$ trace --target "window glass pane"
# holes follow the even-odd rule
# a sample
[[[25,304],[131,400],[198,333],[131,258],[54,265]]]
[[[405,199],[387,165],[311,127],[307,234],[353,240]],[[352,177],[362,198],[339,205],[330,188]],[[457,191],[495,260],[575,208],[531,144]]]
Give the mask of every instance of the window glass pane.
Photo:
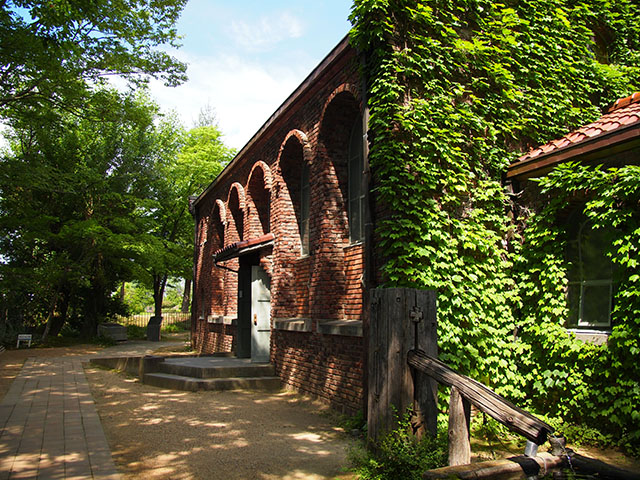
[[[309,251],[309,218],[303,220],[301,227],[301,250],[302,255],[308,255]]]
[[[578,324],[580,307],[581,285],[578,283],[573,283],[568,285],[568,299],[569,317],[567,323],[567,327],[576,327]]]
[[[349,222],[350,238],[352,242],[362,240],[362,223],[364,216],[362,210],[362,203],[360,200],[364,193],[362,188],[364,164],[363,151],[362,119],[358,115],[352,128],[349,144],[348,161],[348,174]]]
[[[361,220],[359,203],[358,198],[350,202],[349,209],[351,215],[349,219],[350,231],[350,237],[352,241],[356,241],[361,239],[360,230],[361,232]]]
[[[594,229],[582,211],[578,209],[569,217],[567,229],[568,237],[566,259],[570,264],[568,270],[569,285],[568,294],[569,317],[567,322],[569,326],[590,327],[610,327],[610,318],[613,290],[613,264],[606,254],[613,241],[611,232],[605,229]]]
[[[582,289],[582,313],[579,326],[608,326],[610,322],[611,288],[611,284],[599,285],[593,285],[585,284]]]
[[[300,227],[301,249],[303,255],[307,255],[309,251],[309,208],[310,198],[309,175],[309,167],[307,163],[303,161],[301,179],[301,212]]]
[[[612,274],[612,263],[605,253],[607,247],[611,245],[612,240],[604,229],[591,229],[587,224],[583,229],[581,237],[581,247],[582,262],[585,267],[583,274],[585,280],[591,280],[610,279]]]

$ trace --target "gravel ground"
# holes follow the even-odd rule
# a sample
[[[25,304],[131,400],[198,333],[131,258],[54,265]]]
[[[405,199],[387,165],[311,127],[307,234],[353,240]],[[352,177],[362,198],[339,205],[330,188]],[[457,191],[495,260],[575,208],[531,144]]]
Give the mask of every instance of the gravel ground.
[[[336,427],[336,416],[326,406],[289,392],[275,394],[244,392],[180,392],[143,385],[136,378],[87,365],[85,371],[115,462],[125,479],[214,479],[283,479],[290,480],[313,479],[351,479],[355,476],[343,472],[347,464],[346,453],[355,440]],[[88,356],[106,352],[96,345],[78,345],[74,347],[10,350],[0,354],[0,398],[4,397],[27,357]],[[640,471],[640,461],[623,455],[619,451],[587,448],[573,448],[579,453],[634,471]],[[162,349],[165,353],[184,351],[184,342]],[[473,454],[474,461],[483,460],[487,453],[479,449]]]
[[[85,371],[116,464],[126,479],[290,479],[314,479],[353,478],[343,473],[347,450],[353,440],[335,425],[335,419],[326,407],[289,392],[274,394],[247,392],[182,392],[162,389],[142,384],[134,377],[86,366]]]

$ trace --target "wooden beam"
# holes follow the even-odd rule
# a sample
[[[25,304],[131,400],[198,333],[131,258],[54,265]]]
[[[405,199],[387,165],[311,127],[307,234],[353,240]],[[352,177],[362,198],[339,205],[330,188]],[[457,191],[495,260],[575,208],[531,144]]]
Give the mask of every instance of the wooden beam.
[[[409,365],[429,375],[440,383],[457,388],[462,396],[468,400],[479,409],[506,426],[511,430],[518,433],[534,443],[541,445],[545,442],[548,434],[553,432],[553,428],[529,413],[507,401],[487,387],[472,379],[456,372],[443,363],[419,350],[411,350],[407,355]]]

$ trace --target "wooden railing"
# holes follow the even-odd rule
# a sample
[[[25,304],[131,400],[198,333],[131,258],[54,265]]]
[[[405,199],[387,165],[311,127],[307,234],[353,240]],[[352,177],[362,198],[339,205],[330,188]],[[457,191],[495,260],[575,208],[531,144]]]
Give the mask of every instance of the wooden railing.
[[[435,435],[437,428],[437,400],[438,382],[451,387],[449,419],[449,465],[460,465],[470,462],[470,448],[469,429],[471,404],[527,439],[526,455],[535,456],[537,449],[553,431],[551,427],[527,412],[513,405],[487,387],[472,379],[456,372],[437,359],[438,353],[436,298],[435,292],[401,288],[391,289],[374,289],[370,291],[368,363],[368,438],[375,443],[383,434],[392,430],[395,425],[394,412],[404,412],[409,408],[413,411],[412,426],[418,435],[425,433]]]
[[[146,327],[150,319],[155,314],[151,313],[145,313],[143,314],[128,316],[129,317],[119,316],[117,318],[118,323],[125,325],[135,325],[141,327]],[[163,312],[161,316],[163,317],[162,324],[163,327],[169,325],[182,322],[187,322],[187,327],[190,323],[191,313],[173,312]]]
[[[452,389],[450,401],[449,418],[449,465],[462,465],[470,462],[470,443],[469,439],[470,403],[505,426],[510,430],[523,436],[531,443],[528,447],[533,455],[537,450],[537,446],[545,443],[548,435],[553,432],[553,428],[528,412],[514,405],[484,385],[466,376],[459,374],[442,362],[431,357],[421,350],[410,350],[407,356],[407,362],[410,366]]]

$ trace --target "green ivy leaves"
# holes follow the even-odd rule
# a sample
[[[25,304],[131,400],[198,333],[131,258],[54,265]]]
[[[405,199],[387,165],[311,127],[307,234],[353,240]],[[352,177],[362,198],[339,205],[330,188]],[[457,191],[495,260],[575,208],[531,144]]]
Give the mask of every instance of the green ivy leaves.
[[[351,41],[365,56],[368,87],[370,162],[374,177],[376,202],[379,206],[376,236],[382,257],[384,285],[437,289],[439,301],[440,349],[444,361],[522,403],[537,395],[536,406],[549,412],[559,404],[560,414],[573,414],[575,418],[603,418],[597,411],[613,397],[589,394],[595,372],[608,371],[613,360],[599,357],[603,348],[579,347],[559,323],[567,315],[563,233],[549,215],[566,204],[567,197],[555,198],[549,193],[549,211],[530,219],[523,248],[518,244],[523,225],[510,220],[511,201],[502,187],[502,177],[507,166],[528,148],[561,136],[599,116],[604,106],[640,88],[640,29],[632,0],[608,1],[524,0],[507,5],[486,0],[354,0]],[[603,225],[629,226],[630,210],[620,207],[619,196],[635,196],[634,179],[618,176],[612,184],[610,175],[596,170],[586,173],[569,167],[549,179],[548,192],[602,186],[586,212]],[[638,232],[629,230],[616,246],[618,263],[626,269],[636,269],[639,257],[630,245],[639,245]],[[615,310],[630,320],[637,301],[639,284],[628,277]],[[637,346],[614,331],[611,342],[620,345],[616,362],[622,362],[621,353]],[[569,364],[579,361],[591,375],[573,369],[563,378]],[[541,351],[552,356],[544,363],[538,363]],[[524,385],[530,395],[524,399]]]

